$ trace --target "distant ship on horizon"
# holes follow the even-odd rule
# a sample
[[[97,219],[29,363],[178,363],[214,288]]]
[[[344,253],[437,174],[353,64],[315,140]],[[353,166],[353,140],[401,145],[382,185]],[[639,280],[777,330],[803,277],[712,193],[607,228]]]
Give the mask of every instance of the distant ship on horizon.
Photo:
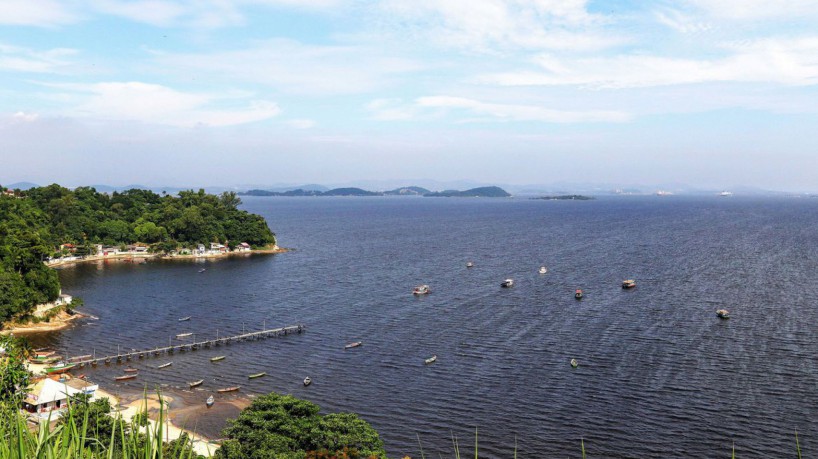
[[[728,191],[723,191],[719,193],[719,196],[726,197],[732,196],[733,194],[732,192]]]
[[[674,194],[673,192],[662,190],[660,190],[655,193],[658,196],[669,196]]]

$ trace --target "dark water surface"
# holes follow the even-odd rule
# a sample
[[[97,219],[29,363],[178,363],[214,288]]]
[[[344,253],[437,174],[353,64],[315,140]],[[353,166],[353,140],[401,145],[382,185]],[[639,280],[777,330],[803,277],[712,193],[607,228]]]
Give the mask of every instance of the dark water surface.
[[[343,198],[246,198],[244,208],[266,217],[284,247],[298,248],[292,253],[202,262],[169,261],[83,265],[60,270],[65,292],[84,298],[85,311],[100,318],[46,338],[71,355],[162,345],[174,334],[190,331],[205,337],[274,325],[305,324],[309,331],[300,335],[185,353],[133,363],[143,369],[136,381],[115,385],[111,378],[122,371],[114,365],[86,372],[113,392],[150,386],[185,387],[185,381],[206,378],[201,397],[219,386],[242,385],[242,393],[284,392],[316,402],[326,411],[354,411],[379,430],[391,457],[419,456],[418,434],[427,457],[453,457],[451,435],[472,446],[476,427],[479,431],[481,458],[512,457],[516,437],[519,458],[580,457],[580,437],[592,458],[729,457],[733,441],[739,457],[795,457],[795,429],[807,458],[818,452],[818,231],[818,200],[717,198],[610,198],[584,202],[550,202],[521,199]],[[433,293],[421,299],[410,294],[413,285],[429,283]],[[729,308],[733,318],[723,322],[714,315],[716,309]],[[638,280],[634,291],[619,288],[625,277]],[[513,289],[500,289],[499,283],[509,276],[517,281]],[[345,343],[361,340],[364,346],[344,352]],[[572,298],[575,287],[586,291],[582,302]],[[248,382],[247,375],[263,371],[269,376]],[[162,370],[148,368],[169,360],[174,364]],[[305,389],[301,380],[309,374],[315,382]],[[425,366],[424,360],[435,353],[439,361]],[[214,355],[227,355],[221,363],[208,361]],[[536,272],[543,263],[550,269],[544,276]],[[581,366],[571,370],[569,359],[576,358]],[[191,322],[178,323],[176,318],[191,315]]]

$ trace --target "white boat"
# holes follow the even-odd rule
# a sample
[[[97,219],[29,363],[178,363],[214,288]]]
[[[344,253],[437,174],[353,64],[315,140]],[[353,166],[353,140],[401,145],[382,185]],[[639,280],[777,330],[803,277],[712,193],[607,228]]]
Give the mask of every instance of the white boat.
[[[344,349],[348,349],[358,347],[362,345],[362,342],[360,341],[356,342],[353,342],[346,345],[345,345]]]
[[[513,286],[514,284],[514,283],[513,279],[509,279],[511,278],[505,280],[499,285],[504,288],[509,288]]]
[[[719,193],[719,196],[724,197],[728,197],[733,195],[733,193],[729,191],[721,191],[723,192]]]
[[[578,363],[577,360],[572,358],[570,362],[570,365],[573,367],[571,368],[576,368],[578,367]]]
[[[192,335],[194,333],[180,333],[182,334],[177,334],[176,337],[178,339],[183,339]]]
[[[188,321],[191,319],[191,316],[186,316],[188,317],[179,318],[178,320],[179,322]]]
[[[207,398],[206,402],[206,406],[208,407],[210,407],[214,404],[215,400],[215,399],[212,394]]]
[[[425,359],[425,364],[429,364],[433,363],[437,360],[437,356],[435,355],[432,356],[432,357]]]
[[[466,267],[469,268],[473,267],[474,266],[473,262],[470,261],[466,263]]]
[[[171,365],[172,365],[173,361],[157,366],[157,369],[160,369],[168,367]]]
[[[413,294],[415,295],[419,295],[426,294],[430,293],[430,289],[428,285],[424,284],[418,286],[413,289]]]
[[[729,311],[725,309],[721,309],[716,311],[717,316],[722,319],[729,319]]]
[[[622,282],[622,288],[624,289],[628,289],[636,287],[636,285],[635,280],[631,279],[627,279]]]
[[[539,274],[546,274],[547,272],[547,267],[543,266],[542,265],[539,269]]]
[[[202,273],[206,271],[206,268],[203,268],[201,269],[197,272]]]
[[[304,386],[309,386],[311,383],[311,379],[310,377],[306,377],[303,381]]]

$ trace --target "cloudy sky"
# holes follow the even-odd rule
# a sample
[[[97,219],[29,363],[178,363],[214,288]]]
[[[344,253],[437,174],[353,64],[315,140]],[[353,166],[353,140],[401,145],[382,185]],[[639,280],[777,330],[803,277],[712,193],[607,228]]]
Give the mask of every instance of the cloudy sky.
[[[782,190],[818,190],[818,2],[811,0],[679,0],[673,1],[475,0],[1,0],[0,5],[0,184],[21,181],[67,184],[223,185],[293,183],[348,183],[363,180],[435,179],[523,185],[574,182],[641,184],[681,183],[718,189],[745,185]]]

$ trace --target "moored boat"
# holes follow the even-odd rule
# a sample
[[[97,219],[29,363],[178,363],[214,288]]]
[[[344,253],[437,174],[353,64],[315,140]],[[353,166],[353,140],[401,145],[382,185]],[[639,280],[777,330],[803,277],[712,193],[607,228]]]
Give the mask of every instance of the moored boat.
[[[216,356],[216,357],[209,358],[211,362],[215,362],[220,361],[226,358],[226,356]]]
[[[422,285],[416,286],[413,290],[413,294],[415,295],[419,295],[426,294],[430,293],[430,289],[428,285],[424,284]]]
[[[129,373],[135,373],[139,371],[138,369],[130,367],[128,367],[124,369],[124,372]]]
[[[578,300],[583,298],[584,294],[582,290],[583,289],[576,289],[575,294],[575,298],[578,299]]]
[[[114,379],[117,381],[127,380],[136,378],[138,375],[133,373],[131,374],[129,374],[115,377]]]
[[[179,318],[178,320],[179,322],[188,321],[191,319],[191,316],[186,316],[188,317]]]
[[[469,268],[473,267],[474,266],[473,262],[470,261],[466,263],[466,267]]]
[[[207,398],[206,403],[206,405],[208,408],[212,406],[215,402],[215,398],[211,395]]]
[[[344,349],[348,349],[358,347],[362,345],[362,342],[360,341],[356,341],[358,342],[353,342],[348,344],[344,346]]]
[[[157,366],[157,369],[160,369],[168,367],[174,363],[171,361]]]
[[[722,319],[729,319],[730,315],[729,316],[729,311],[725,309],[721,309],[716,311],[717,316]]]
[[[240,386],[233,386],[231,387],[217,389],[217,392],[222,393],[237,391],[240,389]]]
[[[176,337],[178,339],[183,339],[192,335],[194,333],[180,333],[182,334],[177,334]]]
[[[252,374],[248,376],[248,379],[253,379],[262,377],[266,375],[266,372],[259,372],[261,373]]]
[[[312,382],[310,376],[306,377],[305,378],[303,381],[304,386],[309,386],[311,383]]]
[[[506,279],[499,285],[504,288],[509,288],[513,286],[514,284],[514,283],[513,279],[509,278],[510,279]]]
[[[76,364],[65,363],[62,363],[45,369],[47,374],[59,374],[64,373],[70,370],[76,366]]]
[[[437,360],[437,356],[435,355],[432,356],[432,357],[425,359],[425,364],[429,364],[433,363]]]
[[[200,379],[200,380],[189,382],[188,383],[189,388],[193,388],[201,385],[204,381],[204,379]]]
[[[635,280],[631,279],[627,279],[622,282],[622,288],[625,289],[630,289],[636,287],[636,285]]]
[[[578,367],[578,363],[576,359],[572,358],[570,361],[570,366],[571,364],[572,368],[576,368]]]
[[[547,267],[543,266],[542,265],[539,269],[539,274],[546,274],[547,272]]]
[[[206,268],[203,268],[201,269],[197,272],[202,273],[206,271]]]

